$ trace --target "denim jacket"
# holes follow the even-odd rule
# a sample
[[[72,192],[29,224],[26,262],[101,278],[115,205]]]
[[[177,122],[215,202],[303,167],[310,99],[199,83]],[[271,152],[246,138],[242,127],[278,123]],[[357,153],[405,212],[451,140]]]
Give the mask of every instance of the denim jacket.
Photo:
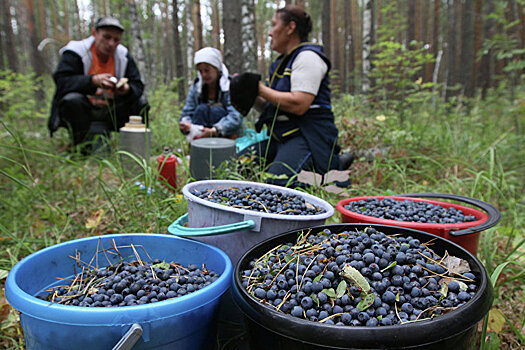
[[[241,133],[243,120],[241,114],[232,106],[230,98],[230,91],[219,91],[219,97],[218,101],[222,104],[228,113],[227,115],[222,118],[219,122],[214,125],[221,136],[229,136],[237,133],[238,135]],[[181,114],[180,121],[185,120],[191,122],[195,109],[199,103],[199,94],[196,87],[197,83],[195,82],[191,87]]]

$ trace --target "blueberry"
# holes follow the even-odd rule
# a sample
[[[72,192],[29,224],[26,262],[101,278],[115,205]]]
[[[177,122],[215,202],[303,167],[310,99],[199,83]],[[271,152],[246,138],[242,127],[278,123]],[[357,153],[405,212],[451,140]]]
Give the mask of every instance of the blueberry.
[[[311,297],[305,297],[301,299],[301,305],[303,308],[303,309],[307,310],[313,307],[313,301]]]
[[[291,312],[291,315],[295,317],[303,317],[303,308],[300,306],[294,306]]]
[[[456,281],[450,281],[448,284],[448,290],[451,292],[458,293],[460,290],[460,286],[458,282]]]
[[[265,299],[266,297],[266,291],[264,289],[260,288],[256,288],[254,292],[255,296],[256,297],[260,299]]]

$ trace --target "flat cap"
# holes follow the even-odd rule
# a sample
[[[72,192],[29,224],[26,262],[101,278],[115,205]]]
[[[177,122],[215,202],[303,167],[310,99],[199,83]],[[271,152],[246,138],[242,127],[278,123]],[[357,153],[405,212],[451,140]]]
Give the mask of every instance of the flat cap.
[[[95,25],[95,29],[98,29],[104,27],[114,27],[119,29],[124,32],[124,28],[122,25],[119,20],[113,17],[101,17],[96,21]]]

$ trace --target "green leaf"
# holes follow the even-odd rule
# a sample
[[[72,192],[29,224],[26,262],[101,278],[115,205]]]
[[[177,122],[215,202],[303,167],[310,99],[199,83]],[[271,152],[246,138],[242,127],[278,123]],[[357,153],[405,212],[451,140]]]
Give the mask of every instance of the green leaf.
[[[393,262],[383,269],[380,271],[383,272],[389,269],[394,267],[395,265],[396,267],[397,261],[395,261]]]
[[[170,264],[165,262],[160,262],[162,263],[155,264],[150,267],[155,268],[159,268],[163,270],[168,270],[170,268]]]
[[[314,282],[319,282],[323,277],[323,275],[319,274],[321,275],[316,276],[313,281]]]
[[[490,278],[492,284],[494,288],[495,286],[495,285],[499,276],[503,270],[508,264],[513,263],[513,261],[507,261],[497,266]]]
[[[346,291],[347,285],[346,281],[342,280],[338,285],[336,291],[336,298],[340,298],[344,295]]]
[[[396,302],[399,302],[400,298],[400,292],[397,293],[395,298]]]
[[[368,293],[370,290],[370,286],[366,279],[364,278],[358,270],[347,264],[348,265],[345,265],[340,273],[341,276],[348,280],[351,285],[359,286],[364,293]]]
[[[365,298],[364,298],[357,304],[357,308],[359,311],[363,311],[365,310],[373,304],[375,299],[375,294],[373,293],[369,293],[371,294],[367,294]]]
[[[460,290],[463,291],[467,291],[468,287],[465,283],[461,281],[457,281],[460,287]]]
[[[4,270],[0,269],[0,280],[5,279],[8,275],[8,271],[6,270]]]
[[[323,289],[322,292],[324,292],[328,297],[332,298],[332,299],[336,297],[336,293],[334,289],[332,288],[328,288],[330,289]]]
[[[317,307],[319,307],[319,303],[320,303],[318,298],[316,294],[314,293],[313,292],[310,296],[312,299],[317,305]]]
[[[285,262],[288,263],[295,259],[295,257],[293,257],[290,255],[285,255],[284,258]]]
[[[443,298],[447,296],[448,292],[448,284],[446,283],[442,283],[441,287],[439,292],[440,292]]]

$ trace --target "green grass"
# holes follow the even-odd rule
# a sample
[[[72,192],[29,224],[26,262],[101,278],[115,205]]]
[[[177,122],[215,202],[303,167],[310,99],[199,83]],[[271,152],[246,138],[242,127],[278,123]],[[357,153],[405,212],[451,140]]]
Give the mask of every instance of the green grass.
[[[498,324],[493,317],[488,325],[481,345],[488,349],[517,349],[524,346],[522,330],[525,324],[524,299],[524,187],[525,179],[522,123],[525,112],[525,88],[521,87],[516,101],[509,101],[504,91],[493,91],[485,101],[475,99],[456,104],[439,102],[432,104],[432,96],[424,95],[404,108],[402,125],[399,111],[381,109],[370,103],[363,103],[358,97],[342,96],[333,102],[343,149],[383,147],[389,151],[372,163],[359,162],[352,166],[350,175],[354,185],[341,195],[330,193],[319,187],[308,188],[309,192],[334,204],[349,196],[386,195],[414,192],[432,192],[456,194],[479,199],[492,204],[500,210],[503,216],[500,223],[482,234],[478,255],[489,273],[500,272],[496,283],[494,307],[504,315]],[[31,81],[27,76],[13,75],[3,81],[0,87],[0,204],[0,277],[3,285],[8,271],[23,257],[44,247],[77,238],[121,232],[152,232],[167,233],[167,227],[188,210],[180,189],[189,180],[188,147],[178,128],[178,118],[181,107],[175,93],[166,88],[154,90],[150,96],[152,123],[152,159],[131,176],[123,171],[119,153],[114,152],[107,159],[84,158],[63,151],[68,142],[65,130],[60,130],[52,140],[47,135],[46,122],[48,106],[40,106],[34,101]],[[178,190],[171,192],[158,182],[155,156],[161,153],[164,145],[174,149],[184,162],[178,166]],[[23,348],[23,340],[15,311],[10,313],[4,297],[0,296],[1,323],[0,344],[7,348]],[[249,164],[218,172],[222,178],[257,181],[261,179],[258,166]],[[154,190],[149,194],[135,185],[135,180]],[[339,222],[336,214],[327,223]],[[116,146],[118,135],[114,133],[113,141]]]

